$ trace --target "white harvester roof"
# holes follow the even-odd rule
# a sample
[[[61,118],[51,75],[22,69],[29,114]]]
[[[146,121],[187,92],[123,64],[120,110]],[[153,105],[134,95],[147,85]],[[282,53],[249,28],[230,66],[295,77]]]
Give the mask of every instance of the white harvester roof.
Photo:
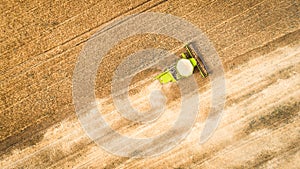
[[[190,61],[191,60],[185,59],[180,59],[177,63],[176,68],[179,74],[185,77],[189,76],[193,74],[194,67]]]

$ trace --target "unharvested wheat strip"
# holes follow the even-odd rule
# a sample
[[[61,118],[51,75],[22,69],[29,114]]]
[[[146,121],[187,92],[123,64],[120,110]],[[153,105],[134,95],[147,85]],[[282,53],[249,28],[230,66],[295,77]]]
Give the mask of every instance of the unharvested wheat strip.
[[[188,13],[183,16],[186,16],[196,11],[197,10],[198,10],[200,9],[196,9],[192,11],[191,11]],[[212,3],[216,2],[214,1],[212,2],[210,3]],[[187,6],[189,5],[188,3]],[[210,4],[205,4],[208,5]]]
[[[54,58],[53,57],[53,59],[54,59]]]
[[[34,16],[34,18],[41,18],[45,19],[50,16],[52,20],[55,16],[56,18],[56,22],[59,22],[59,24],[54,26],[47,29],[47,28],[42,27],[40,31],[33,32],[32,39],[27,42],[28,43],[32,42],[37,40],[43,36],[48,35],[52,31],[58,29],[59,25],[64,25],[65,21],[67,24],[71,19],[82,17],[82,15],[85,15],[87,11],[91,10],[95,10],[100,4],[107,3],[104,0],[96,2],[89,2],[91,3],[77,1],[77,2],[69,0],[65,2],[57,1],[56,4],[48,4],[52,6],[50,7],[46,5],[41,8],[38,8],[30,14]],[[33,19],[32,24],[26,25],[26,27],[22,29],[18,30],[19,31],[25,30],[28,29],[33,29],[37,26],[36,25],[35,21]],[[5,55],[9,53],[13,53],[13,50],[19,49],[22,46],[18,45],[20,46],[15,46],[15,48],[7,50],[2,54]],[[69,9],[67,8],[73,8],[66,14],[68,15],[59,15],[59,14],[64,12],[65,11]],[[51,8],[55,8],[57,12],[57,14],[51,14],[52,11],[48,9],[53,9]],[[113,6],[112,7],[117,4],[123,3],[125,2],[119,2],[117,3],[109,4]],[[46,11],[49,10],[47,14],[40,11]],[[60,7],[64,5],[64,8]],[[17,33],[21,33],[23,32],[19,32]]]
[[[78,39],[84,35],[89,34],[89,32],[94,31],[95,31],[101,27],[105,24],[111,20],[102,21],[101,24],[96,24],[98,23],[94,21],[91,23],[89,23],[93,25],[80,25],[83,27],[78,27],[78,23],[76,22],[81,22],[81,18],[79,17],[80,15],[79,15],[66,24],[61,25],[55,29],[55,31],[50,33],[50,34],[45,37],[42,38],[42,42],[47,41],[47,43],[40,44],[39,48],[43,48],[44,50],[43,51],[39,50],[32,51],[28,54],[32,56],[26,56],[26,58],[23,53],[23,58],[17,58],[20,60],[16,60],[12,59],[8,60],[7,61],[6,65],[10,65],[10,63],[11,63],[13,67],[22,65],[27,64],[31,64],[30,61],[32,61],[31,57],[32,58],[40,57],[43,53],[48,52],[62,45],[67,44],[71,41]],[[149,1],[150,0],[145,0],[145,1],[139,4],[133,4],[132,3],[133,7],[129,6],[123,10],[123,12],[128,13],[132,12],[133,9],[138,8],[145,3]],[[59,41],[60,42],[54,42],[53,40],[59,39],[63,39],[63,37],[61,37],[63,33],[70,34],[68,40],[64,40],[63,42]],[[92,6],[96,9],[89,9],[89,11],[87,11],[99,17],[99,13],[95,13],[100,10],[96,7],[98,6]],[[21,50],[21,49],[16,52],[12,53],[16,55],[21,55],[21,53],[19,52],[29,51],[31,50],[26,49],[26,48]],[[68,30],[69,27],[76,27],[75,31],[72,31],[64,32],[64,30]],[[27,48],[36,43],[36,40],[29,43],[28,42]],[[7,70],[5,72],[10,71],[8,72],[14,71],[8,66],[6,66]],[[122,13],[112,17],[112,19],[116,19],[117,17],[121,16]],[[87,26],[91,26],[93,28],[87,28]],[[114,2],[114,5],[120,5],[120,3],[115,4]],[[57,37],[55,39],[51,38],[53,37]],[[5,55],[10,55],[10,53],[9,53]],[[5,73],[1,75],[5,75],[7,73]],[[79,33],[75,34],[76,31]],[[123,6],[121,7],[125,7],[127,6]],[[84,30],[83,32],[80,30]],[[85,16],[83,13],[82,15]],[[28,58],[29,57],[29,59],[25,59]],[[54,46],[52,45],[55,44]]]

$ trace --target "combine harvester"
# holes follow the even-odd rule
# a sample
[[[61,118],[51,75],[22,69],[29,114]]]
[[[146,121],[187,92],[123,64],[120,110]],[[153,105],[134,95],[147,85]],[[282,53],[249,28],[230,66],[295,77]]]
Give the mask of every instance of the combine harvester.
[[[171,82],[175,82],[183,78],[185,78],[191,76],[195,71],[193,70],[198,70],[202,77],[205,78],[208,76],[208,73],[203,61],[189,45],[184,46],[185,52],[181,53],[181,59],[178,60],[177,63],[171,66],[166,69],[160,74],[155,77],[155,79],[158,79],[161,84],[165,84]],[[197,69],[194,68],[196,67]]]

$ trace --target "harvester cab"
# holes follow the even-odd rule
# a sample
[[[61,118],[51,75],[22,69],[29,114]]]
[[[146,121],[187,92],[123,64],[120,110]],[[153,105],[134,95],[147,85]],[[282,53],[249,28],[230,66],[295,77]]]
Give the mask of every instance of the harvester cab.
[[[158,79],[160,83],[165,84],[171,82],[175,82],[183,78],[185,78],[191,76],[197,70],[199,71],[200,75],[204,78],[208,76],[208,73],[203,61],[202,60],[196,53],[189,45],[184,46],[185,51],[181,53],[180,57],[182,58],[177,61],[177,62],[166,69],[161,73],[154,78]]]

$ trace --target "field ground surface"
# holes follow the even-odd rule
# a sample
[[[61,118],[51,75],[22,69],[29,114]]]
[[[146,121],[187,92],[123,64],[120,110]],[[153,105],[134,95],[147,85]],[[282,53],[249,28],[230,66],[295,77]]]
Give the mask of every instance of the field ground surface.
[[[30,0],[17,1],[1,0],[0,5],[0,116],[0,168],[207,168],[299,168],[300,150],[300,36],[300,2],[293,0],[229,0],[126,0],[96,1],[92,0],[78,1],[66,0],[56,1],[46,0],[42,1]],[[159,156],[148,158],[135,158],[119,157],[105,151],[99,147],[86,135],[76,115],[72,97],[72,77],[78,56],[89,38],[107,24],[120,18],[145,11],[168,13],[183,18],[196,26],[206,34],[216,49],[223,65],[226,81],[226,100],[223,117],[213,136],[204,144],[199,144],[200,133],[208,116],[211,103],[210,79],[203,79],[198,75],[194,75],[199,87],[201,109],[189,136],[172,150]],[[105,118],[116,131],[128,136],[151,137],[168,130],[176,118],[180,109],[180,97],[177,84],[160,85],[151,79],[158,71],[144,71],[134,77],[129,93],[133,105],[140,109],[147,109],[148,95],[151,90],[160,88],[165,92],[167,100],[167,111],[154,124],[135,124],[120,117],[116,111],[110,95],[111,77],[123,58],[138,50],[158,47],[172,50],[178,48],[182,44],[170,38],[159,35],[147,34],[131,37],[121,42],[105,56],[97,74],[95,92],[98,106]]]

